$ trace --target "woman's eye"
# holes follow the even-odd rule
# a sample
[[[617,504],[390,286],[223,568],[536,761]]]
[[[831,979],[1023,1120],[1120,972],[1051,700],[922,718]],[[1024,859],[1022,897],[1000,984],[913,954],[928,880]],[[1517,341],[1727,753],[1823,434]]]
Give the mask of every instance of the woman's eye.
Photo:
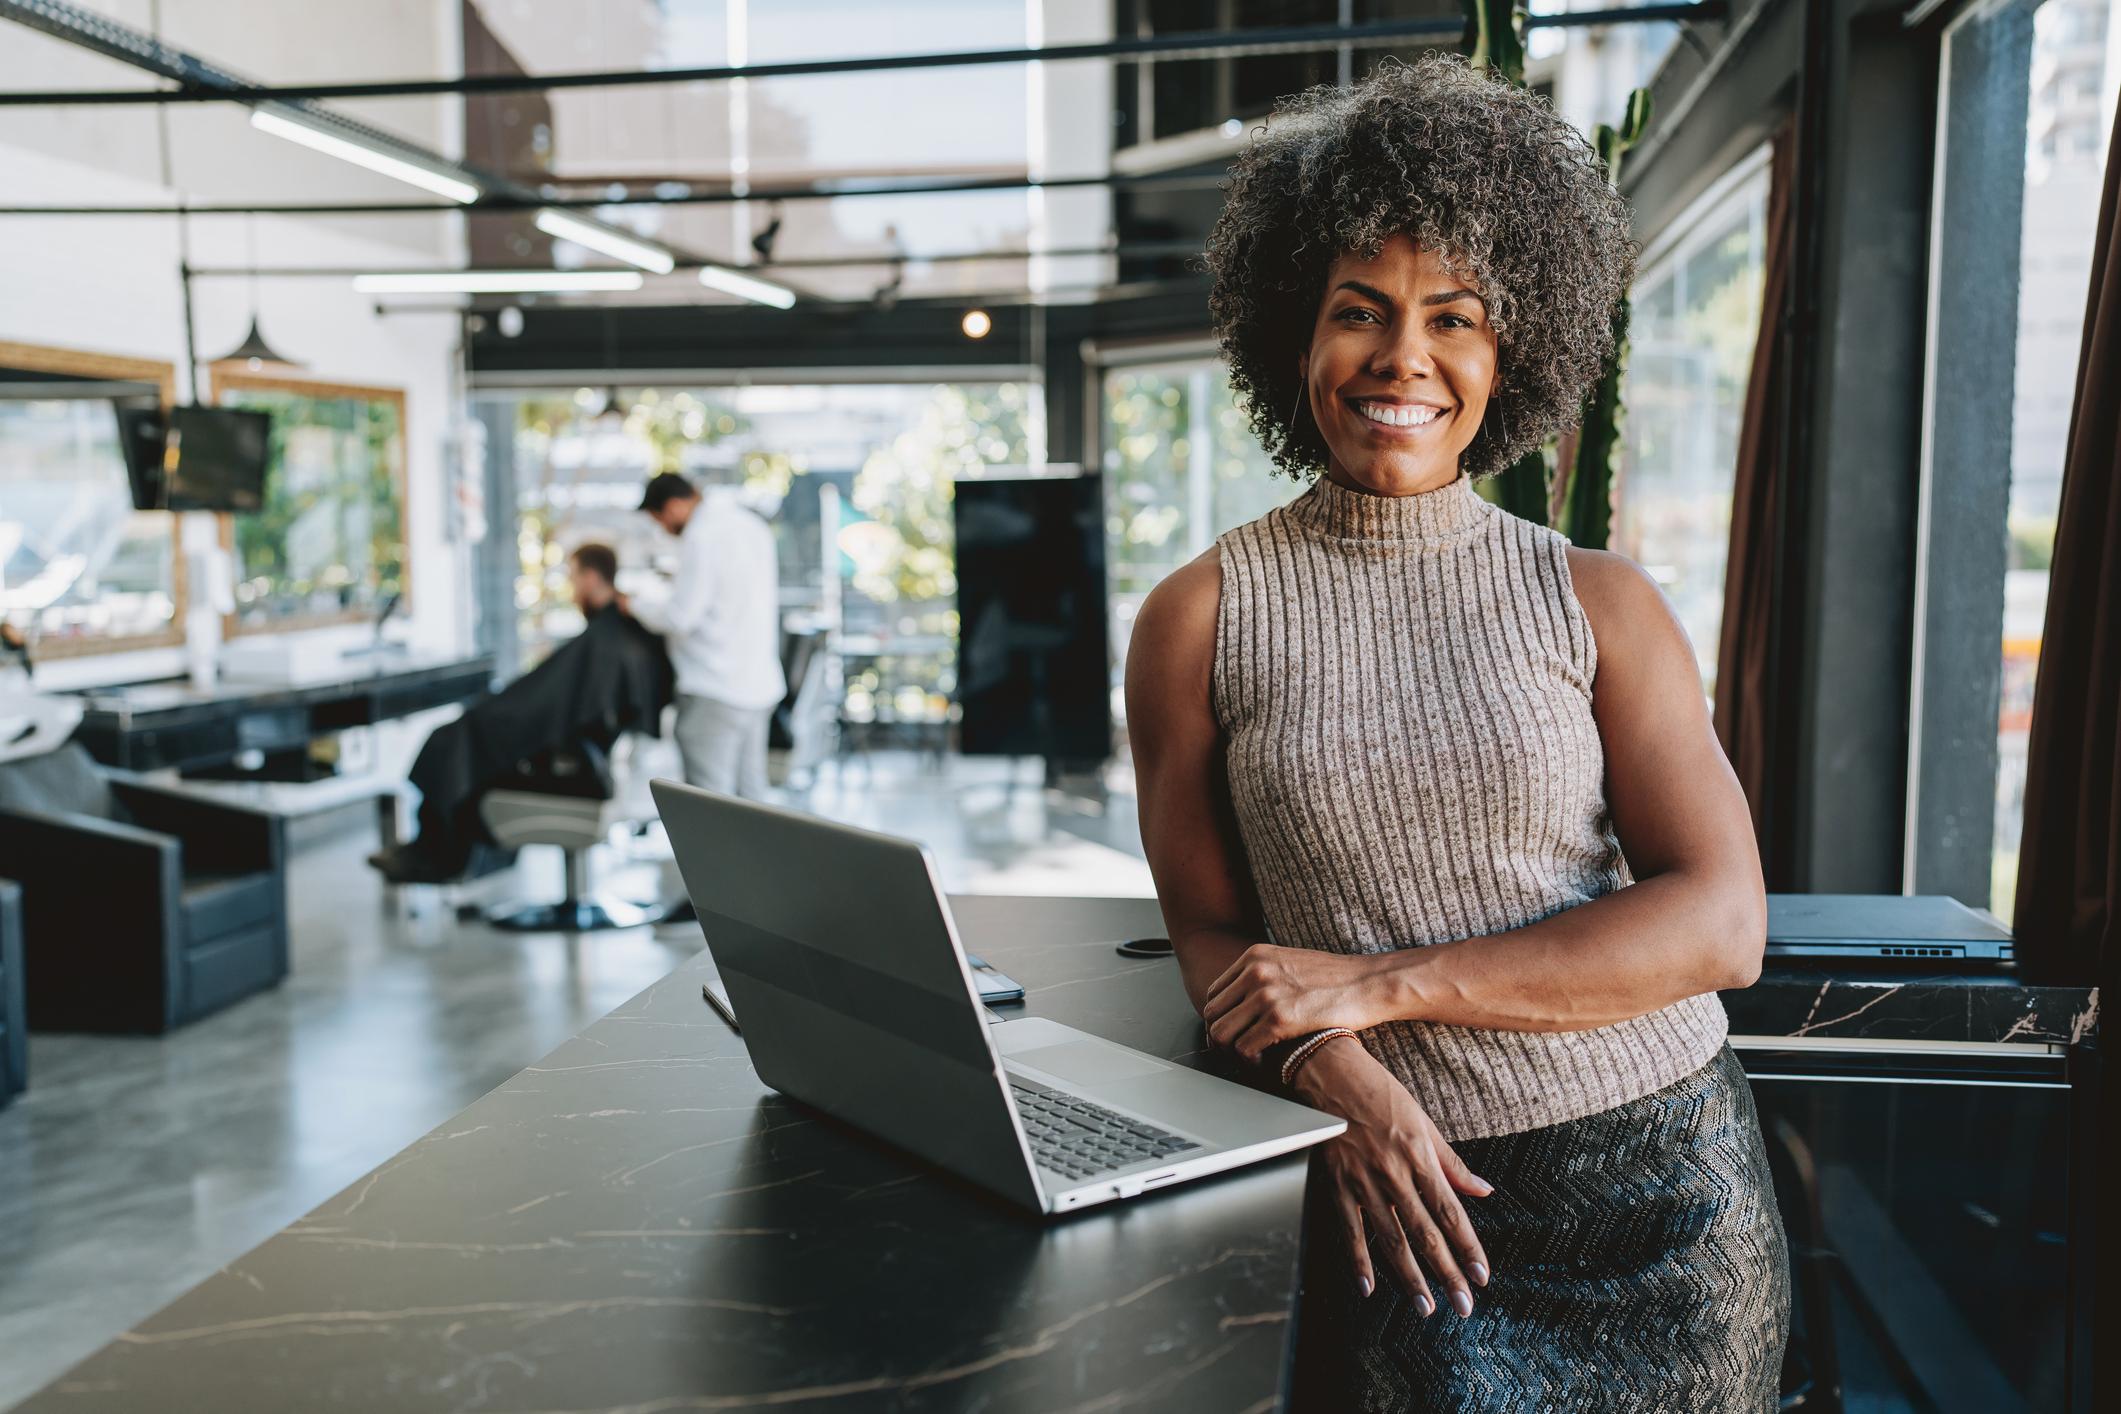
[[[1471,321],[1462,315],[1454,314],[1445,314],[1436,321],[1439,327],[1446,328],[1468,328],[1473,327]]]
[[[1352,307],[1342,311],[1338,318],[1345,322],[1372,321],[1376,317],[1369,311],[1359,307]]]

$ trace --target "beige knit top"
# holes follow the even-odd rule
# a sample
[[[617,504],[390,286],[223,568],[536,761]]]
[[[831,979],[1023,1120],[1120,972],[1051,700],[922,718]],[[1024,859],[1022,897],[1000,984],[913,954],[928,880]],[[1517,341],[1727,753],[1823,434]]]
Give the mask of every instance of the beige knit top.
[[[1603,749],[1591,709],[1597,646],[1569,575],[1564,536],[1490,506],[1463,476],[1445,488],[1397,499],[1354,492],[1322,478],[1298,499],[1219,539],[1222,584],[1212,688],[1239,829],[1272,942],[1338,952],[1379,952],[1513,930],[1632,883],[1605,801]],[[1364,1045],[1410,1088],[1449,1140],[1519,1132],[1606,1110],[1692,1074],[1718,1051],[1728,1026],[1719,998],[1708,992],[1623,1023],[1581,1032],[1532,1033],[1393,1021],[1364,1033]]]

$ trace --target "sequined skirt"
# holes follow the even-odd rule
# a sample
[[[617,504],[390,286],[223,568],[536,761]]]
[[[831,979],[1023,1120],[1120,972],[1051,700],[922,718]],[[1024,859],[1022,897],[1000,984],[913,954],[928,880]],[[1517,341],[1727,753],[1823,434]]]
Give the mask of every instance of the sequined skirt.
[[[1521,1133],[1463,1141],[1454,1147],[1473,1170],[1497,1186],[1493,1195],[1465,1201],[1495,1272],[1468,1320],[1448,1308],[1424,1320],[1377,1257],[1378,1291],[1358,1297],[1337,1219],[1319,1200],[1326,1186],[1314,1177],[1306,1220],[1306,1270],[1292,1408],[1298,1411],[1484,1414],[1653,1414],[1762,1414],[1776,1409],[1790,1298],[1786,1245],[1751,1092],[1736,1056],[1727,1045],[1700,1070],[1658,1091],[1591,1116]]]

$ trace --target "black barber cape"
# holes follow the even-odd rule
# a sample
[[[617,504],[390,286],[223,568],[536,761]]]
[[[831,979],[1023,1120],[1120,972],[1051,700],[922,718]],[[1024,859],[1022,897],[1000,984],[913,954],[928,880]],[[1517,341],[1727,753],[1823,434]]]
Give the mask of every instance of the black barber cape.
[[[502,691],[473,705],[460,718],[435,730],[422,748],[408,776],[420,793],[418,853],[430,864],[448,873],[462,870],[474,842],[484,837],[477,806],[485,791],[504,785],[538,759],[587,745],[606,751],[624,731],[658,736],[662,711],[674,697],[674,673],[662,640],[612,605],[589,615],[583,632]]]

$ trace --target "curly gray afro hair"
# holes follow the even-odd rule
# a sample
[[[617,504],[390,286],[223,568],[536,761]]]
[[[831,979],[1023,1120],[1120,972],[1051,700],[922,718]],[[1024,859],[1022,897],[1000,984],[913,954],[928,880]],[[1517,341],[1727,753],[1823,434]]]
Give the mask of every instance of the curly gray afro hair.
[[[1636,250],[1626,209],[1589,144],[1539,97],[1450,55],[1432,52],[1410,65],[1391,62],[1352,88],[1317,87],[1286,101],[1233,165],[1225,206],[1209,238],[1205,259],[1213,277],[1209,305],[1234,387],[1248,408],[1251,427],[1279,468],[1295,477],[1324,468],[1328,452],[1313,418],[1292,419],[1300,390],[1297,355],[1308,346],[1329,266],[1345,252],[1371,258],[1391,235],[1405,234],[1482,292],[1499,342],[1500,383],[1461,465],[1474,478],[1496,474],[1551,435],[1574,426],[1611,345],[1613,312],[1632,278]]]

